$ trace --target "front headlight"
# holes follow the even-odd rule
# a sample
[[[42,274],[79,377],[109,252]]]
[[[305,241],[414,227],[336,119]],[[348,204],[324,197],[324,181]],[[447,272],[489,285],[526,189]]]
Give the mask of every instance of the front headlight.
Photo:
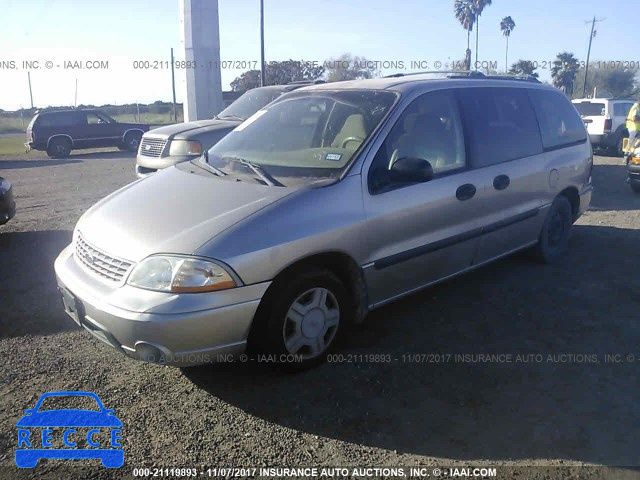
[[[141,288],[165,292],[186,293],[207,292],[228,289],[238,286],[230,274],[220,265],[211,261],[196,258],[173,256],[159,256],[148,257],[137,265],[132,272],[127,282],[130,285]]]
[[[193,155],[198,155],[202,154],[202,147],[199,141],[179,140],[172,140],[170,144],[169,154],[170,156]]]

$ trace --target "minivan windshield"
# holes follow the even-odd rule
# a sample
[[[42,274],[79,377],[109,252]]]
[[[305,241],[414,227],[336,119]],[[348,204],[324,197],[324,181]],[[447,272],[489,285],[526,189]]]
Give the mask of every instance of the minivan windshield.
[[[230,105],[215,117],[219,119],[245,120],[262,108],[283,94],[282,89],[270,88],[256,88],[246,92],[237,99]]]
[[[581,116],[605,116],[605,103],[600,103],[585,101],[582,102],[575,102],[574,105],[578,111]]]
[[[391,109],[397,97],[395,93],[386,91],[360,90],[348,90],[336,91],[318,90],[314,91],[298,91],[288,94],[268,107],[257,112],[209,150],[206,161],[218,175],[250,175],[269,185],[287,185],[312,182],[322,179],[337,179],[348,166],[350,161]]]

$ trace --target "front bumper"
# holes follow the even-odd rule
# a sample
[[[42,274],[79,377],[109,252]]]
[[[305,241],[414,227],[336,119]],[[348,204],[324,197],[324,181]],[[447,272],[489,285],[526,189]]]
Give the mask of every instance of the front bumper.
[[[244,352],[250,328],[259,303],[271,282],[266,282],[217,292],[190,294],[176,294],[150,291],[126,285],[118,287],[97,278],[76,260],[72,244],[60,253],[54,264],[59,290],[71,295],[76,302],[77,322],[94,336],[124,354],[140,360],[181,367],[227,360],[229,355],[233,356]]]

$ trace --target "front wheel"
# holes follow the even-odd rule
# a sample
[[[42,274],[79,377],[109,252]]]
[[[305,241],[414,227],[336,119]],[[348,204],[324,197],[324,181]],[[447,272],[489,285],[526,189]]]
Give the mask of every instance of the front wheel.
[[[566,254],[568,250],[570,233],[573,222],[573,216],[571,204],[565,196],[559,195],[554,201],[549,209],[539,237],[538,243],[533,249],[534,257],[540,262],[549,264],[553,263]]]
[[[288,277],[277,283],[262,319],[256,319],[263,324],[255,326],[265,328],[261,346],[283,370],[298,371],[310,368],[323,362],[336,341],[352,313],[351,305],[346,288],[339,278],[329,271],[310,266],[306,271]]]
[[[125,136],[123,144],[126,150],[134,153],[138,151],[138,148],[141,142],[142,134],[138,132],[130,132]]]

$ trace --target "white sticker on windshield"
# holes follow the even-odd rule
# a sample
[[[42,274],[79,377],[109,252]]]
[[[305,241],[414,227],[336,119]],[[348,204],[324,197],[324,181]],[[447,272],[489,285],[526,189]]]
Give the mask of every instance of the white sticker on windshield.
[[[342,156],[342,154],[330,153],[328,153],[325,158],[326,160],[335,161],[340,161]]]
[[[268,111],[263,109],[258,111],[234,129],[233,131],[241,131],[250,125],[267,112]]]

